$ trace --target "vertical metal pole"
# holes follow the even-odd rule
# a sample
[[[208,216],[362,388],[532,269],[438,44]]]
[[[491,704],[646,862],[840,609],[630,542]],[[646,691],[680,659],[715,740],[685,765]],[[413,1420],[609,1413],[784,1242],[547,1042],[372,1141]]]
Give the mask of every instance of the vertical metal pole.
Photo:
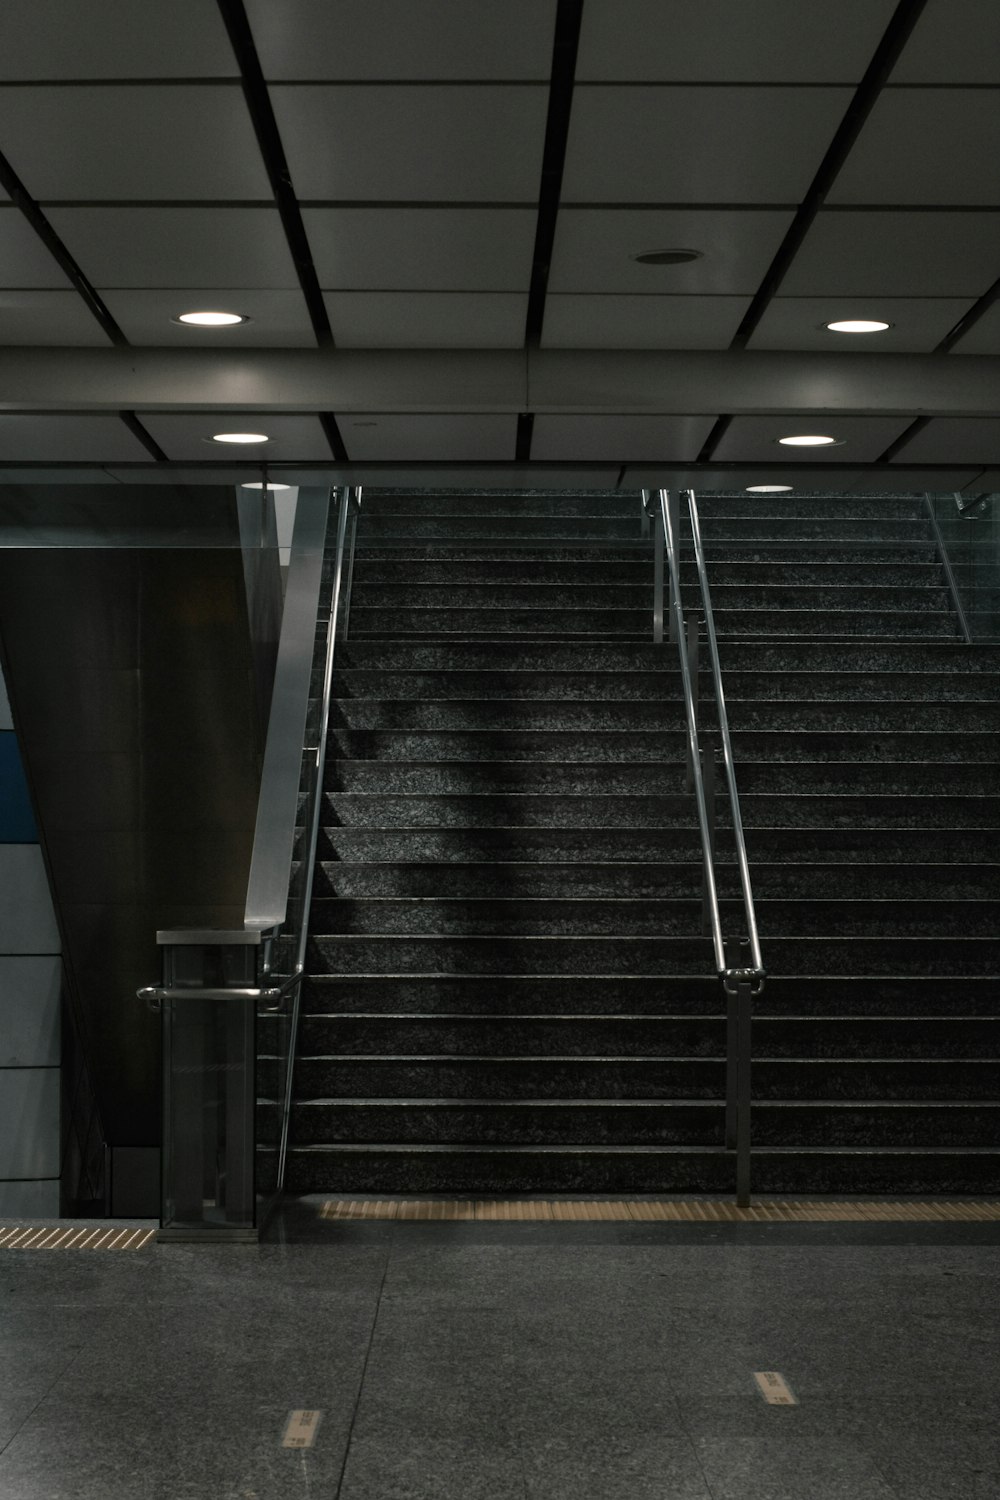
[[[359,521],[360,489],[349,491],[348,503],[351,507],[349,521],[349,534],[347,540],[348,572],[344,599],[341,637],[344,641],[348,638],[351,600],[355,559],[356,534]],[[351,496],[357,497],[352,505]]]
[[[716,839],[716,762],[714,745],[709,739],[701,750],[702,776],[705,798],[710,857],[714,866],[714,859]],[[711,931],[711,903],[703,868],[702,881],[702,933],[708,935]]]
[[[650,513],[648,508],[651,491],[647,490],[640,490],[641,516],[641,535],[643,539],[649,539],[651,534],[651,522]]]
[[[680,558],[679,501],[679,492],[667,492],[667,506],[672,534],[676,540],[675,544],[677,548],[677,571],[679,580]],[[673,585],[673,575],[671,575],[670,585],[669,614],[669,639],[671,643],[677,644],[677,612],[674,608]]]
[[[665,538],[662,517],[658,508],[653,522],[654,568],[653,640],[657,644],[662,644],[664,639],[664,576]],[[670,626],[670,639],[675,640],[673,617],[671,613]]]
[[[751,1181],[751,999],[752,989],[749,977],[742,977],[739,983],[736,1000],[738,1019],[737,1025],[738,1083],[737,1153],[736,1174],[737,1206],[746,1207],[750,1204]]]

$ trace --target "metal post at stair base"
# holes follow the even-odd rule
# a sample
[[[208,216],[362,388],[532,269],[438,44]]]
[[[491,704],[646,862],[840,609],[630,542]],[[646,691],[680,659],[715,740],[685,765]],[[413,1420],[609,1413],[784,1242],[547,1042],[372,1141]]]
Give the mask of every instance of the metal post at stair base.
[[[664,588],[665,538],[662,517],[658,509],[653,521],[654,565],[653,638],[654,644],[662,644],[664,639]],[[675,638],[673,617],[671,612],[669,629],[671,641]]]
[[[699,623],[697,615],[686,618],[685,625],[691,693],[696,728],[697,728],[699,703],[698,690],[699,650]],[[690,794],[694,789],[694,773],[689,750],[686,765],[686,778],[685,789]]]
[[[649,499],[652,492],[644,489],[640,491],[641,513],[641,537],[646,540],[650,539],[651,533],[651,519],[649,505]]]
[[[749,941],[730,940],[725,947],[729,972],[725,984],[727,1000],[727,1064],[725,1142],[727,1150],[734,1150],[736,1155],[736,1197],[738,1206],[749,1206],[751,1187],[751,1017],[752,971],[745,967],[745,950]]]
[[[350,534],[347,542],[348,572],[344,594],[341,636],[345,641],[348,637],[355,558],[355,542],[359,519],[361,488],[357,487],[347,491],[345,502],[350,508],[349,524]]]
[[[700,751],[709,843],[709,854],[714,868],[714,862],[716,839],[716,760],[714,744],[709,740],[702,746]],[[710,935],[712,928],[712,912],[710,895],[704,869],[703,867],[702,882],[702,934]]]
[[[679,493],[675,491],[667,491],[667,507],[671,530],[677,549],[677,567],[679,580],[680,557],[680,541],[679,520],[680,514]],[[674,607],[673,586],[673,576],[671,574],[669,600],[669,641],[677,645],[677,611]],[[660,506],[660,530],[663,531],[662,508]]]

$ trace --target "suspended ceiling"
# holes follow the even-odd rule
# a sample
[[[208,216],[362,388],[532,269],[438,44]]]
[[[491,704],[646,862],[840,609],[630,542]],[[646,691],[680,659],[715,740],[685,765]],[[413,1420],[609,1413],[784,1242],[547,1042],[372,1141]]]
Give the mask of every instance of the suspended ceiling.
[[[306,481],[320,472],[363,480],[741,484],[774,474],[809,488],[1000,489],[1000,6],[982,0],[429,0],[5,0],[0,15],[0,475],[9,478],[234,478],[266,457],[271,472]],[[178,313],[207,306],[244,313],[244,325],[210,332],[177,324]],[[834,435],[835,449],[788,453],[775,439],[795,430]],[[880,317],[888,332],[857,339],[824,328],[836,317]],[[211,434],[248,425],[271,441],[233,456]],[[687,264],[645,266],[637,254],[678,247],[700,252]]]

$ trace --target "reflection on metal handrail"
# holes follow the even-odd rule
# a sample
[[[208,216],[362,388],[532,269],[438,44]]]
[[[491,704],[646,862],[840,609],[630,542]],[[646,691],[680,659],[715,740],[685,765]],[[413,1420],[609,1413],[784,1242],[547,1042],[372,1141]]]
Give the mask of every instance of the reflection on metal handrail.
[[[729,798],[736,853],[755,987],[758,991],[763,987],[764,971],[753,900],[748,861],[736,782],[732,748],[710,592],[700,530],[700,524],[694,492],[688,489],[687,496],[692,533],[716,703],[718,724]]]
[[[293,1074],[301,1000],[301,980],[304,974],[309,927],[309,917],[322,812],[323,783],[328,733],[333,672],[342,594],[344,598],[345,632],[348,597],[344,590],[345,558],[348,565],[348,580],[352,573],[357,521],[361,500],[361,487],[340,491],[332,593],[327,623],[323,682],[310,791],[307,803],[308,846],[305,855],[305,881],[301,905],[300,927],[293,971],[280,989],[292,991],[293,995],[277,1173],[277,1191],[283,1191],[292,1100]],[[352,525],[348,544],[348,522]]]
[[[707,639],[748,937],[724,940],[714,865],[715,821],[715,748],[700,745],[698,727],[698,622],[696,614],[685,626],[680,590],[679,502],[665,490],[659,490],[655,516],[653,639],[661,644],[664,633],[664,551],[669,575],[669,637],[678,646],[685,711],[688,752],[688,786],[695,794],[703,858],[703,922],[710,928],[717,970],[727,998],[727,1046],[725,1144],[736,1152],[736,1196],[740,1206],[750,1202],[750,1134],[751,998],[762,991],[765,975],[760,949],[741,818],[713,613],[694,493],[686,491]],[[644,511],[649,508],[650,492],[643,492]],[[749,963],[744,961],[743,948],[749,948]]]
[[[925,508],[931,525],[939,560],[942,567],[965,644],[972,644],[972,637],[968,622],[952,567],[950,559],[940,528],[930,493],[924,493]]]

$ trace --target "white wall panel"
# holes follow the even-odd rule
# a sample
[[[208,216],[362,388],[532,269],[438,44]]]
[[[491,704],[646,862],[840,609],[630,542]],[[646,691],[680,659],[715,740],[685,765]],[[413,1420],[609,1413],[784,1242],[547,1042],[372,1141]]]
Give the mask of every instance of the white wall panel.
[[[60,1022],[61,960],[59,956],[20,956],[2,955],[0,959],[0,1067],[41,1067],[58,1066],[60,1059]]]
[[[0,844],[0,954],[52,954],[60,951],[60,939],[54,916],[41,850],[39,844]]]
[[[57,1177],[55,1180],[32,1181],[0,1181],[0,1218],[32,1220],[38,1218],[58,1218],[60,1207],[60,1183]]]
[[[60,1091],[60,1073],[58,1068],[0,1068],[0,1178],[56,1178],[60,1171],[59,1111]]]

